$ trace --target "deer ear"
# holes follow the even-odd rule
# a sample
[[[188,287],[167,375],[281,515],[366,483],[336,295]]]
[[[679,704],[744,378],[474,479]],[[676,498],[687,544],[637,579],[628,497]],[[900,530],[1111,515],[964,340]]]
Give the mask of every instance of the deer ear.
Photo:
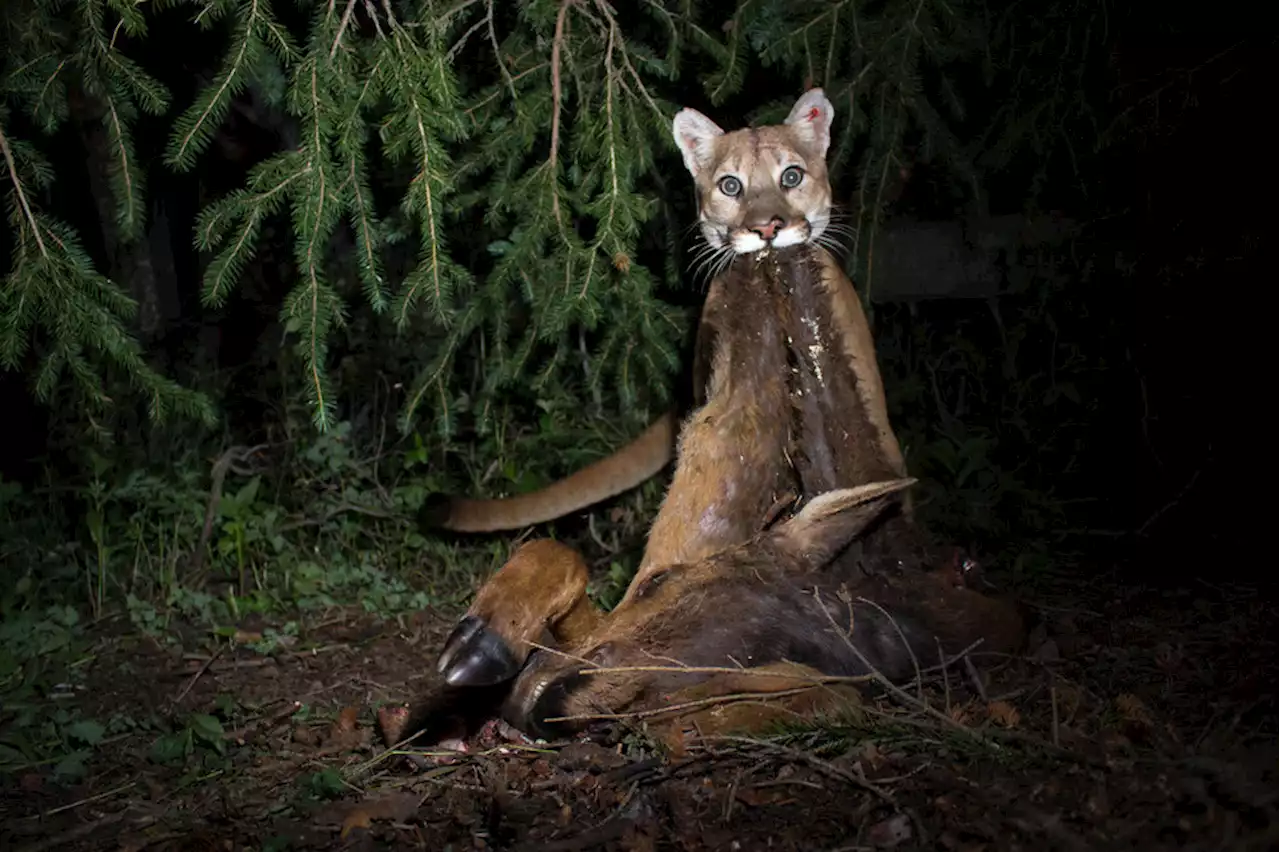
[[[700,112],[690,108],[684,108],[674,116],[672,128],[674,139],[682,154],[686,167],[696,180],[699,171],[709,166],[713,151],[714,140],[724,134],[723,130]]]
[[[830,142],[830,131],[834,112],[833,107],[821,88],[814,88],[802,95],[793,108],[785,122],[806,146],[820,157],[825,158]]]
[[[795,516],[780,526],[777,532],[779,546],[815,570],[824,566],[888,506],[893,496],[916,482],[916,478],[904,478],[828,492],[813,499]]]

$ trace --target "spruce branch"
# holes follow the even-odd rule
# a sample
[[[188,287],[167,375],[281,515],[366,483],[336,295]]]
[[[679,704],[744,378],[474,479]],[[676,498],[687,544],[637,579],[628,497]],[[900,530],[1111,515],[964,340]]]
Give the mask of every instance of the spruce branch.
[[[446,60],[451,63],[454,62],[457,55],[467,44],[472,36],[486,26],[487,20],[487,15],[473,23],[454,43],[445,54]]]
[[[103,101],[104,119],[108,133],[108,142],[113,154],[108,173],[117,205],[116,220],[123,238],[133,240],[141,234],[144,225],[145,211],[143,207],[144,181],[142,173],[136,173],[133,163],[133,146],[129,128],[121,114],[123,106],[111,97]]]
[[[494,5],[493,0],[485,0],[485,21],[487,29],[487,34],[496,60],[511,97],[513,106],[517,106],[519,98],[511,75],[504,60],[494,27]]]
[[[560,208],[557,172],[557,164],[560,130],[560,118],[562,97],[561,76],[561,55],[564,45],[568,9],[577,0],[562,0],[557,14],[550,61],[551,69],[552,105],[549,162],[549,178],[552,195],[552,208],[558,227],[564,232],[564,224]]]
[[[44,258],[48,258],[48,252],[40,232],[40,228],[18,172],[14,157],[3,124],[0,124],[0,154],[4,159],[7,173],[14,193],[21,210],[25,226],[23,230],[31,234],[37,243],[40,255]]]
[[[379,16],[379,11],[372,0],[362,0],[363,5],[379,39],[385,38],[385,36]]]
[[[463,113],[475,122],[475,113],[501,96],[501,90],[495,90],[469,107]],[[512,85],[529,75],[539,73],[550,66],[550,61],[537,64],[515,75],[511,76],[510,80]]]
[[[630,53],[624,41],[620,51],[623,63],[638,90],[660,123],[665,124],[669,119],[668,115],[658,106],[630,59]]]
[[[429,30],[427,47],[420,47],[387,8],[389,38],[379,47],[384,61],[384,90],[402,105],[381,128],[386,154],[393,160],[411,155],[417,169],[400,204],[403,213],[420,221],[420,250],[418,266],[408,275],[394,310],[395,325],[402,330],[408,326],[412,309],[424,294],[430,298],[435,319],[448,326],[454,319],[449,302],[455,287],[468,279],[448,254],[442,218],[445,212],[444,199],[451,185],[447,177],[450,164],[444,141],[465,136],[456,101],[456,84],[445,61],[439,30]]]
[[[336,34],[333,38],[329,53],[329,58],[331,62],[334,58],[341,43],[344,35],[349,25],[354,9],[356,0],[348,0]]]
[[[211,141],[217,125],[222,122],[230,106],[231,98],[245,88],[248,69],[257,62],[264,47],[259,35],[259,29],[265,29],[272,33],[279,46],[282,36],[270,19],[266,0],[248,0],[241,9],[244,13],[235,27],[232,38],[235,46],[224,62],[214,81],[175,123],[174,134],[170,141],[165,159],[167,165],[177,170],[187,171]],[[212,10],[216,4],[210,3],[205,10]]]
[[[729,14],[685,0],[620,5],[604,0],[550,0],[522,5],[510,16],[493,0],[397,5],[390,0],[331,0],[310,11],[305,43],[276,20],[269,0],[199,0],[193,20],[204,30],[222,20],[230,36],[209,80],[170,126],[164,160],[177,170],[191,170],[249,85],[273,104],[282,80],[292,127],[285,148],[250,168],[246,180],[200,210],[192,241],[210,254],[201,301],[219,305],[237,286],[277,215],[288,224],[296,278],[281,310],[305,371],[303,386],[322,429],[336,409],[325,371],[327,336],[346,321],[343,263],[352,265],[364,300],[401,332],[429,336],[402,414],[402,427],[425,412],[447,433],[463,411],[480,418],[506,385],[525,392],[585,380],[597,399],[627,407],[664,390],[689,316],[657,301],[654,281],[680,282],[678,262],[666,257],[653,272],[638,263],[642,239],[676,250],[679,229],[668,209],[655,229],[650,221],[670,192],[660,171],[670,158],[669,123],[680,82],[696,78],[716,105],[741,91],[747,67],[762,62],[781,78],[823,85],[842,116],[829,162],[836,183],[843,168],[857,175],[859,257],[870,269],[882,205],[907,135],[918,135],[953,164],[962,158],[948,123],[964,111],[959,91],[948,89],[949,62],[971,42],[964,10],[943,0],[913,0],[870,7],[845,0],[738,0]],[[145,35],[150,8],[131,0],[31,0],[41,27],[5,12],[3,93],[45,131],[67,120],[69,91],[103,129],[119,230],[132,236],[147,218],[137,116],[167,111],[170,93],[121,50]],[[37,209],[56,169],[0,115],[0,154],[13,189],[5,193],[18,265],[10,279],[28,281],[40,262],[71,257],[60,225]],[[103,360],[81,323],[106,323],[126,308],[111,296],[93,297],[107,314],[41,301],[49,320],[30,312],[31,290],[8,289],[0,312],[0,356],[11,358],[15,338],[61,323],[43,342],[50,376],[87,376]],[[1056,94],[1052,105],[1025,119],[1005,111],[1003,139],[986,147],[999,159],[1016,139],[1046,146],[1058,118],[1072,114]],[[70,262],[39,272],[51,289],[86,281]],[[392,273],[388,248],[404,237],[413,240],[406,273]],[[1011,57],[1028,55],[1023,33],[1002,22]],[[788,105],[781,100],[752,113],[751,121],[780,119]],[[105,363],[124,371],[137,365],[118,346]],[[354,250],[335,255],[333,241],[350,233]],[[1038,78],[1060,86],[1071,74],[1061,68]],[[137,384],[177,406],[162,384]],[[925,94],[924,70],[945,87]],[[463,373],[474,374],[468,395],[455,386]],[[1019,69],[1015,88],[1032,85]]]

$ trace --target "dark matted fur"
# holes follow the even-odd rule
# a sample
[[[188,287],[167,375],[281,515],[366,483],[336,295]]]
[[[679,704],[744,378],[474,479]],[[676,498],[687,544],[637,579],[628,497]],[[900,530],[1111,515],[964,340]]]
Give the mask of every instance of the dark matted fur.
[[[679,463],[638,573],[621,603],[610,614],[596,611],[585,596],[586,566],[569,548],[544,542],[538,560],[513,558],[486,586],[467,630],[492,642],[496,630],[522,666],[504,703],[503,715],[520,729],[543,734],[584,727],[584,723],[552,724],[550,718],[661,707],[675,692],[709,681],[707,674],[651,671],[582,674],[583,667],[687,666],[752,668],[790,661],[833,675],[863,674],[872,666],[894,680],[910,675],[917,663],[934,664],[939,649],[953,653],[981,638],[996,650],[1011,651],[1023,634],[1020,616],[1002,603],[957,586],[946,573],[899,569],[898,552],[917,552],[914,524],[873,523],[891,514],[901,485],[829,516],[805,510],[775,521],[777,502],[794,493],[796,507],[835,490],[902,480],[876,439],[834,320],[820,264],[808,246],[738,258],[709,297],[699,335],[697,395],[705,401],[682,430]],[[533,651],[524,642],[535,633],[551,636],[561,653]],[[848,545],[860,532],[871,537],[877,560]],[[469,652],[451,639],[454,655]]]
[[[706,302],[695,355],[695,398],[703,402],[684,423],[677,450],[678,463],[666,496],[651,529],[636,581],[641,583],[650,571],[673,563],[696,561],[745,540],[758,531],[778,500],[798,494],[799,485],[788,455],[795,443],[790,408],[790,349],[787,324],[787,293],[779,276],[768,274],[769,265],[756,256],[741,256],[732,263]]]
[[[532,655],[513,685],[502,714],[509,722],[528,732],[549,736],[591,727],[585,716],[657,709],[679,701],[678,694],[715,677],[706,671],[680,671],[679,666],[757,669],[786,661],[830,675],[866,675],[872,668],[896,681],[938,661],[938,653],[954,654],[982,639],[986,650],[1008,653],[1022,640],[1022,622],[1016,609],[956,585],[945,572],[897,571],[871,575],[842,569],[833,557],[885,507],[886,495],[812,521],[805,511],[745,543],[693,564],[678,564],[653,574],[588,633],[560,647],[564,654],[541,650]],[[618,671],[639,666],[645,671]]]
[[[779,307],[789,343],[789,395],[793,410],[793,440],[788,452],[804,499],[853,485],[894,479],[900,475],[881,448],[858,387],[858,376],[848,368],[849,353],[834,317],[821,261],[814,246],[801,246],[772,253],[763,271],[778,282],[771,287],[787,294]],[[862,535],[849,552],[847,561],[871,572],[900,567],[921,567],[936,559],[922,530],[901,513],[899,504],[894,504]]]

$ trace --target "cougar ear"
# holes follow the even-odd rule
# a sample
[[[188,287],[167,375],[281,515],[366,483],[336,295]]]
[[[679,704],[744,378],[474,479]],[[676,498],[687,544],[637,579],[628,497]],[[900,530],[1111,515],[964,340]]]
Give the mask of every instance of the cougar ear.
[[[682,154],[686,167],[696,180],[699,171],[709,166],[713,151],[714,140],[725,133],[721,128],[701,113],[691,108],[684,108],[674,116],[672,128],[674,138]]]
[[[903,478],[828,492],[812,499],[797,515],[780,526],[776,532],[778,546],[805,562],[815,570],[824,566],[889,505],[893,496],[916,482],[916,478]]]
[[[830,131],[834,112],[833,107],[821,88],[814,88],[802,95],[793,108],[785,122],[806,146],[819,156],[825,159],[830,141]]]

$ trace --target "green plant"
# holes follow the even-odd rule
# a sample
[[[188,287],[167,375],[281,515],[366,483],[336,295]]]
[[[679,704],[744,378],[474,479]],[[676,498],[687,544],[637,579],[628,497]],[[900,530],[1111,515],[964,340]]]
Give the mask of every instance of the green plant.
[[[42,610],[25,609],[7,601],[0,624],[0,692],[5,698],[0,713],[0,771],[14,773],[49,764],[59,778],[73,780],[81,776],[90,753],[103,739],[104,726],[90,719],[81,718],[74,707],[49,707],[50,698],[74,689],[79,680],[76,663],[89,653],[76,609],[69,606],[48,607]],[[18,594],[29,594],[29,585]]]
[[[185,765],[200,751],[204,757],[203,762],[208,766],[217,765],[226,753],[225,731],[220,720],[211,714],[195,713],[188,716],[183,724],[176,730],[157,738],[152,744],[149,754],[153,761],[162,765]]]

